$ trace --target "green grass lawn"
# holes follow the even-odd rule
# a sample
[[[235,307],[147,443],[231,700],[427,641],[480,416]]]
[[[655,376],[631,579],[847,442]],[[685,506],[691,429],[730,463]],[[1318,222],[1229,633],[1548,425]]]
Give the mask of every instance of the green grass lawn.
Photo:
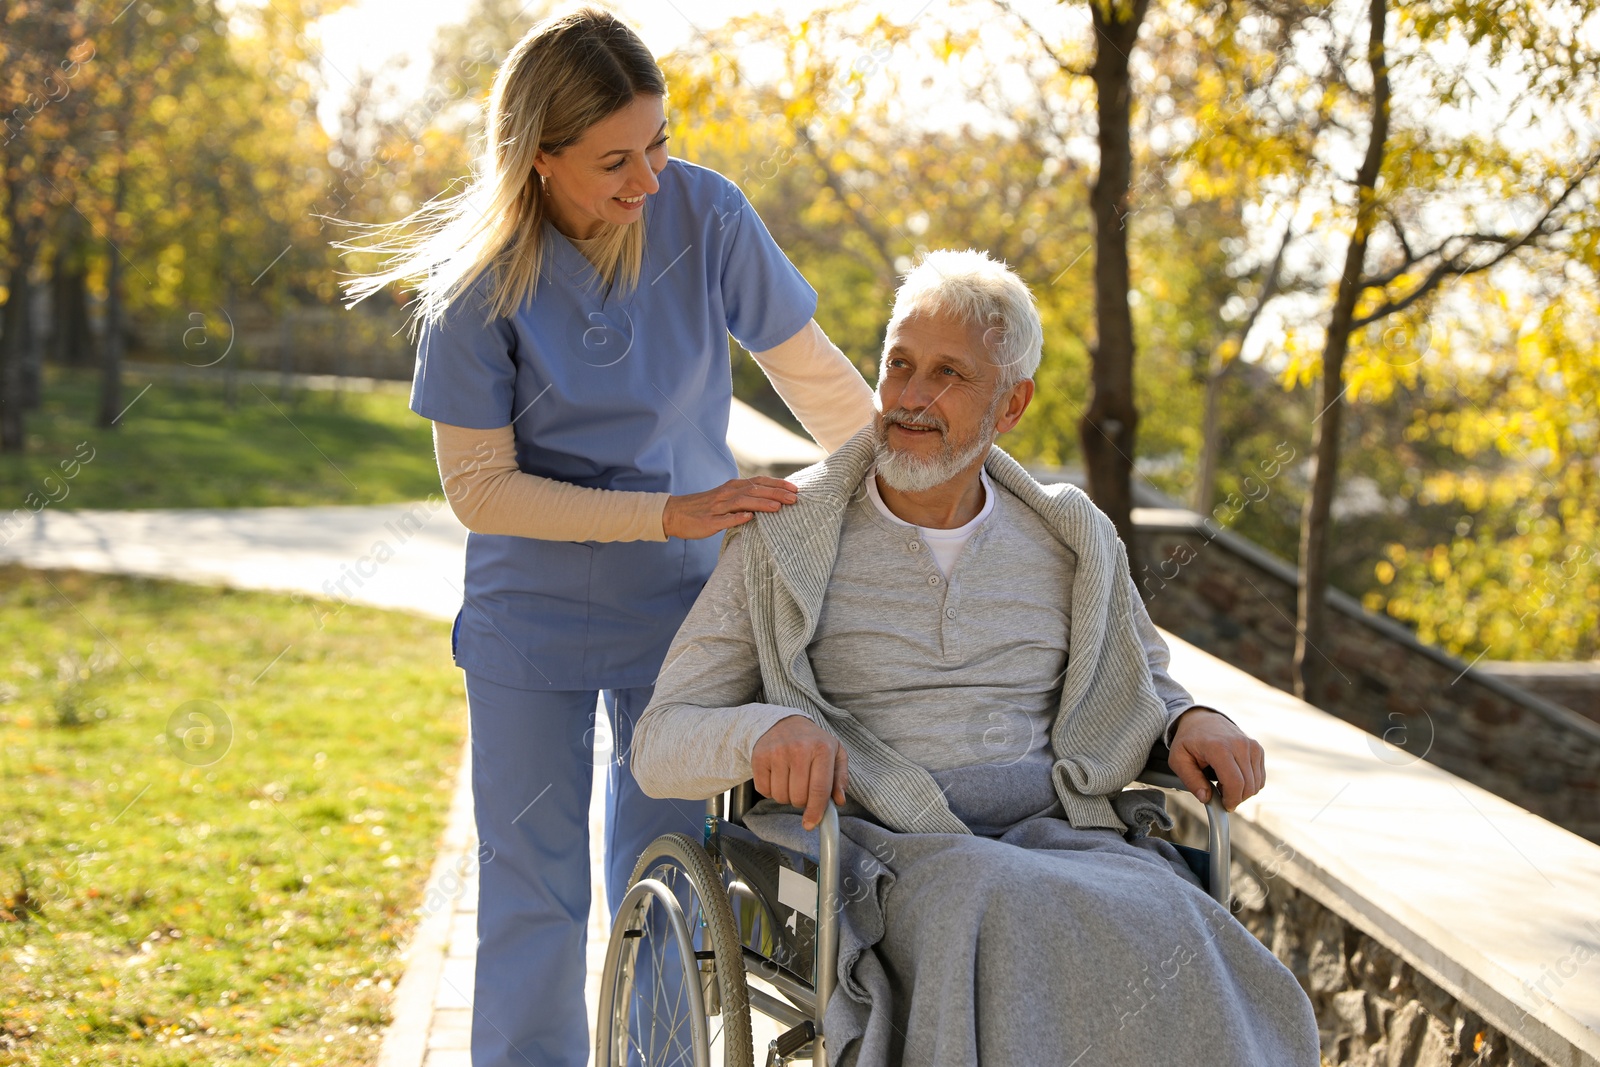
[[[234,408],[228,407],[220,379],[199,383],[156,381],[140,396],[147,382],[131,375],[124,389],[124,403],[132,403],[115,430],[96,427],[97,387],[93,374],[47,367],[42,408],[27,414],[27,449],[23,455],[0,454],[0,510],[45,506],[65,508],[247,507],[275,505],[367,504],[419,499],[439,491],[428,422],[409,411],[405,394],[297,390],[281,400],[276,387],[239,384]]]
[[[400,966],[396,951],[412,928],[447,811],[466,724],[461,678],[449,661],[447,624],[396,613],[150,580],[0,568],[0,1064],[297,1065],[372,1063]]]

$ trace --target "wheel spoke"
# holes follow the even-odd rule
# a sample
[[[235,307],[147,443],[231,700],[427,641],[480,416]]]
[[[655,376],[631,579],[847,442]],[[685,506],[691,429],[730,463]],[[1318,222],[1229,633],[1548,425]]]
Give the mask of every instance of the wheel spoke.
[[[638,932],[619,953],[607,981],[613,1042],[601,1067],[694,1067],[701,1052],[710,1051],[710,1063],[724,1067],[748,1067],[752,1064],[743,968],[738,955],[739,931],[720,893],[725,874],[692,836],[669,834],[653,843],[644,863],[636,867],[634,882],[647,878],[657,881],[666,892],[643,896],[626,927]],[[696,1018],[691,1012],[703,996],[702,1010],[718,1005],[716,1017]],[[689,936],[686,952],[677,937],[679,914]],[[620,925],[613,937],[623,936]]]
[[[657,915],[651,912],[652,927],[644,940],[660,948],[649,955],[651,967],[650,1000],[648,1008],[650,1028],[646,1062],[651,1065],[693,1064],[692,1025],[687,1008],[684,981],[679,981],[669,1010],[667,1004],[669,994],[666,987],[670,964],[670,955],[675,954],[675,944],[668,935],[670,925],[664,913]]]

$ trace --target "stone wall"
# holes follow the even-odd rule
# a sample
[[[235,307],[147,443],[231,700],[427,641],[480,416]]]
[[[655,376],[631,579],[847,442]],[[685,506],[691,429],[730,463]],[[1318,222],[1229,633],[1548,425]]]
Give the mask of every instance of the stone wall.
[[[1332,664],[1326,689],[1310,702],[1371,734],[1374,756],[1399,765],[1422,758],[1590,840],[1600,842],[1600,725],[1422,644],[1398,623],[1366,612],[1350,597],[1336,591],[1329,593],[1330,616],[1324,653]],[[1295,636],[1296,592],[1294,568],[1242,538],[1222,530],[1211,535],[1192,512],[1140,508],[1133,515],[1146,569],[1141,581],[1149,610],[1157,625],[1274,686],[1288,691]]]
[[[1232,871],[1233,910],[1238,920],[1290,969],[1310,997],[1317,1017],[1324,1064],[1356,1067],[1531,1067],[1549,1062],[1518,1043],[1370,935],[1278,877],[1272,856],[1258,862],[1234,845]],[[1204,847],[1204,822],[1185,805],[1169,805],[1177,822],[1172,838]]]
[[[1484,660],[1476,666],[1479,671],[1526,690],[1600,723],[1600,661],[1578,662],[1513,662]]]

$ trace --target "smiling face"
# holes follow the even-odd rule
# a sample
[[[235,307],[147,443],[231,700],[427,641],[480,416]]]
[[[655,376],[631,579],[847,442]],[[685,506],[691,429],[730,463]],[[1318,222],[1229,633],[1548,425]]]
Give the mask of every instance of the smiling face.
[[[541,151],[535,155],[534,168],[544,179],[552,223],[567,237],[582,240],[596,236],[604,224],[625,225],[641,218],[645,197],[658,191],[657,175],[668,163],[664,98],[657,95],[639,94],[628,105],[590,126],[578,140],[556,153]]]
[[[877,421],[878,472],[892,488],[917,493],[945,483],[965,471],[976,473],[996,435],[1015,427],[1033,394],[1033,383],[1026,379],[1007,389],[999,389],[1000,373],[984,341],[985,329],[942,312],[914,311],[889,326],[877,390],[880,415]]]

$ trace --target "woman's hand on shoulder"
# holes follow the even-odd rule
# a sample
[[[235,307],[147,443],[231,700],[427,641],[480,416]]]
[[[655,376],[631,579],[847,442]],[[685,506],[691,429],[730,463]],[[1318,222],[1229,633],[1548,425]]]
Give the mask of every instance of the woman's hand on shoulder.
[[[670,496],[663,511],[663,531],[667,536],[688,539],[706,538],[749,521],[756,510],[773,512],[798,500],[797,487],[787,480],[760,476],[747,479],[733,479],[714,489],[699,493]]]

